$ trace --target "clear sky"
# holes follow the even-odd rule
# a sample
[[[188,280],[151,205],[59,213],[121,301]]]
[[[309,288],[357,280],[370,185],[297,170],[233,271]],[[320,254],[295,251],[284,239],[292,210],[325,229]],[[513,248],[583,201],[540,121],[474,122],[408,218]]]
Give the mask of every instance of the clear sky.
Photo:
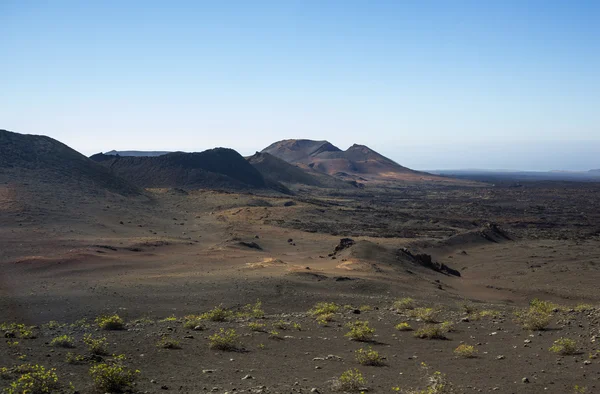
[[[169,1],[135,0],[71,1],[0,0],[0,128],[31,134],[46,134],[86,154],[118,149],[199,151],[217,146],[230,147],[249,155],[277,140],[288,138],[326,139],[343,149],[354,143],[366,144],[404,165],[419,169],[469,168],[578,169],[600,168],[600,1],[552,0],[429,1],[425,0],[353,1],[302,0],[252,1]]]

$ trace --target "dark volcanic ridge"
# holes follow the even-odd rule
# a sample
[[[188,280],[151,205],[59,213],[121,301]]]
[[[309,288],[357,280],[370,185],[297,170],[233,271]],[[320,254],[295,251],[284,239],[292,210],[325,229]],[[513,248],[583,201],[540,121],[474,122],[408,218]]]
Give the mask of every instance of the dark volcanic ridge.
[[[105,155],[120,156],[146,157],[147,157],[161,156],[172,152],[166,151],[136,151],[138,150],[121,151],[112,150],[104,153]]]
[[[410,271],[423,268],[447,275],[460,276],[460,272],[442,263],[434,261],[431,255],[423,253],[417,253],[412,251],[405,247],[396,249],[387,247],[365,240],[355,241],[350,238],[342,238],[329,257],[339,259],[343,262],[368,262],[377,265],[386,265],[397,269],[399,268]]]
[[[139,190],[124,180],[112,174],[109,170],[64,144],[47,136],[19,134],[5,130],[0,130],[0,179],[5,179],[5,182],[14,182],[30,184],[31,186],[39,184],[60,187],[67,185],[76,185],[78,189],[96,192],[101,189],[125,195],[139,194]]]
[[[269,182],[235,150],[224,148],[217,148],[197,153],[190,153],[176,152],[154,157],[133,157],[98,154],[91,156],[91,159],[101,164],[119,176],[140,187],[149,188],[171,188],[194,189],[204,188],[241,190],[274,188],[279,191],[285,192],[286,188],[274,182]]]

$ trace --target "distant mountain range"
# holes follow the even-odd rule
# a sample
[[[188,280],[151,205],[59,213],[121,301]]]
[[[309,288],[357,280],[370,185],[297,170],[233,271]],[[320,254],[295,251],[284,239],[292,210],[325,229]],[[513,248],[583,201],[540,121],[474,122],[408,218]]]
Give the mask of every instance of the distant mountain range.
[[[470,169],[464,169],[460,170],[434,170],[430,172],[454,178],[467,179],[486,182],[509,181],[600,181],[600,170],[578,171],[528,171],[506,170],[492,170]]]

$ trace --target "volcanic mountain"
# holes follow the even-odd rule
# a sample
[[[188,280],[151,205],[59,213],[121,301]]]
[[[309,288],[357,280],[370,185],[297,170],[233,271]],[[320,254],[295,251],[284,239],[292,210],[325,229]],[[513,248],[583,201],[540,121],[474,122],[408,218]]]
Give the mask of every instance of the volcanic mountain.
[[[140,187],[149,188],[159,188],[168,187],[190,189],[208,188],[221,189],[257,189],[274,188],[280,191],[287,191],[284,187],[265,180],[261,173],[256,169],[234,150],[225,148],[216,148],[201,152],[191,153],[175,152],[159,156],[147,157],[120,156],[106,155],[101,153],[91,156],[90,158],[108,168],[114,173]]]
[[[110,155],[117,156],[115,155],[124,156],[133,156],[137,157],[140,156],[144,157],[149,156],[159,156],[167,154],[172,152],[166,151],[138,151],[134,150],[126,151],[119,151],[113,150],[111,151],[103,153],[106,155]]]
[[[300,140],[291,139],[276,142],[264,149],[261,153],[268,153],[290,163],[303,167],[308,168],[346,180],[365,181],[449,181],[450,179],[412,170],[405,167],[363,145],[354,144],[344,151],[326,141]]]
[[[103,189],[112,192],[124,195],[138,194],[139,190],[122,179],[114,175],[106,168],[98,164],[64,144],[47,136],[19,134],[5,130],[0,130],[0,183],[13,184],[25,184],[30,187],[39,186],[64,188],[68,186],[77,186],[79,191],[88,191],[95,193]]]
[[[288,185],[304,185],[320,187],[339,188],[346,188],[353,187],[349,183],[310,168],[301,168],[268,153],[257,152],[252,156],[246,158],[265,178]]]

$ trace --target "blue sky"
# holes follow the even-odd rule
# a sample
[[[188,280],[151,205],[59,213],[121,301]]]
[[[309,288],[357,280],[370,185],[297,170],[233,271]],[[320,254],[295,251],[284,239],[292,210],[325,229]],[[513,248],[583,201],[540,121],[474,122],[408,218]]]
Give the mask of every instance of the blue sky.
[[[107,1],[100,2],[0,0],[0,128],[31,134],[46,134],[86,154],[115,149],[199,151],[217,146],[228,146],[249,155],[277,140],[288,138],[326,139],[344,149],[356,142],[368,145],[400,163],[418,169],[468,168],[587,169],[600,166],[600,1],[365,1]]]

